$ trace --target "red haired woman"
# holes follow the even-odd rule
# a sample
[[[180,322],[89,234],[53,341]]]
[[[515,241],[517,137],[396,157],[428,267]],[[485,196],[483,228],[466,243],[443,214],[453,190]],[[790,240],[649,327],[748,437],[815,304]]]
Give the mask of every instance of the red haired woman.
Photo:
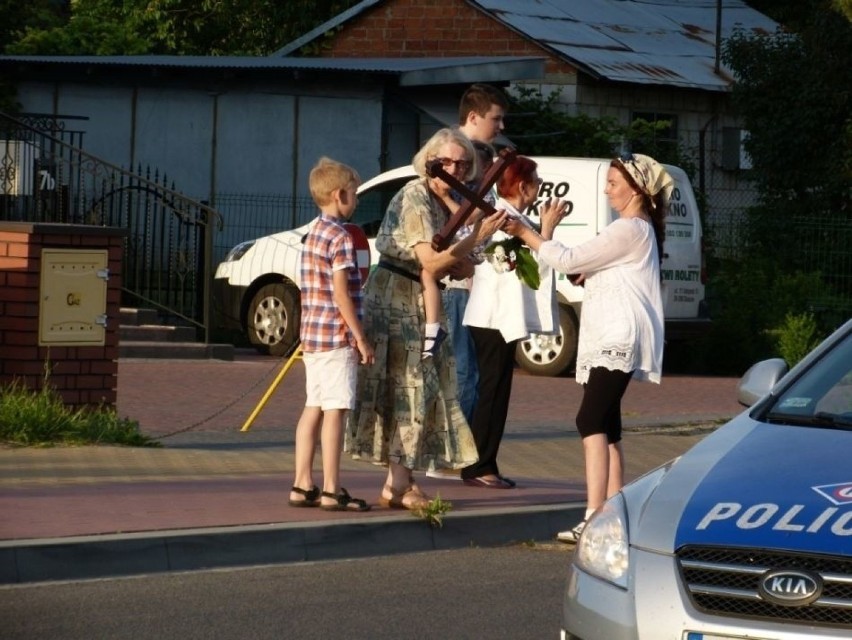
[[[486,259],[476,267],[463,324],[468,326],[475,345],[479,374],[478,397],[470,427],[477,446],[479,461],[462,470],[462,480],[469,486],[498,489],[511,489],[516,483],[501,475],[496,460],[507,418],[514,366],[514,355],[517,342],[527,338],[532,333],[558,333],[553,269],[539,264],[526,247],[502,231],[497,231],[486,248]],[[497,210],[505,210],[509,218],[532,229],[532,224],[525,214],[536,201],[541,183],[534,160],[519,155],[502,175],[496,185],[499,198],[495,204]],[[552,217],[560,220],[567,204],[560,201],[549,201],[540,206]],[[548,239],[552,236],[553,228],[541,230]]]

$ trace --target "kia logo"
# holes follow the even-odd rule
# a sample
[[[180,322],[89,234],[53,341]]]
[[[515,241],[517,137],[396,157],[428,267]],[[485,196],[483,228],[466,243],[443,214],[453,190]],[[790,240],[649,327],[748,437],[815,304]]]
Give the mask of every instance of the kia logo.
[[[818,599],[822,593],[823,587],[822,579],[817,575],[797,570],[771,570],[763,575],[759,584],[759,593],[763,599],[778,605],[789,606],[801,606],[810,604]]]

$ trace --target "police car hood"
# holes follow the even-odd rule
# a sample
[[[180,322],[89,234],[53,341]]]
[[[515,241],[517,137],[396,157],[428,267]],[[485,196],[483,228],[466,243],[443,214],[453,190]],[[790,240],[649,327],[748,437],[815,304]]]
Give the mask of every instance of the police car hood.
[[[705,439],[670,467],[653,488],[646,488],[643,496],[626,491],[632,545],[670,553],[685,545],[712,545],[767,548],[833,554],[848,554],[852,544],[852,434],[848,431],[757,423],[744,413]]]

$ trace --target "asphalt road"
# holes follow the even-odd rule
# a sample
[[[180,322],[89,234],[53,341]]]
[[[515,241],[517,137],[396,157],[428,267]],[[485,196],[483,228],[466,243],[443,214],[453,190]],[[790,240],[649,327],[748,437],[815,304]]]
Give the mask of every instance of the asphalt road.
[[[66,640],[197,639],[379,639],[514,639],[557,637],[570,547],[555,544],[489,549],[469,549],[354,560],[157,575],[128,578],[33,584],[0,588],[0,626],[4,640],[59,639]]]

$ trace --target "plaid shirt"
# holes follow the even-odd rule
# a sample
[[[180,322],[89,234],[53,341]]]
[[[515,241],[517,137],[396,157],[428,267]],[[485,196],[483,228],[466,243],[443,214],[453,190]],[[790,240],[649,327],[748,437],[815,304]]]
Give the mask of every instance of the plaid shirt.
[[[352,238],[338,220],[320,215],[306,236],[300,262],[301,286],[301,316],[300,335],[302,350],[307,353],[328,351],[356,344],[354,338],[333,299],[333,272],[343,269],[347,270],[349,294],[353,301],[360,321],[362,312],[361,279]]]

